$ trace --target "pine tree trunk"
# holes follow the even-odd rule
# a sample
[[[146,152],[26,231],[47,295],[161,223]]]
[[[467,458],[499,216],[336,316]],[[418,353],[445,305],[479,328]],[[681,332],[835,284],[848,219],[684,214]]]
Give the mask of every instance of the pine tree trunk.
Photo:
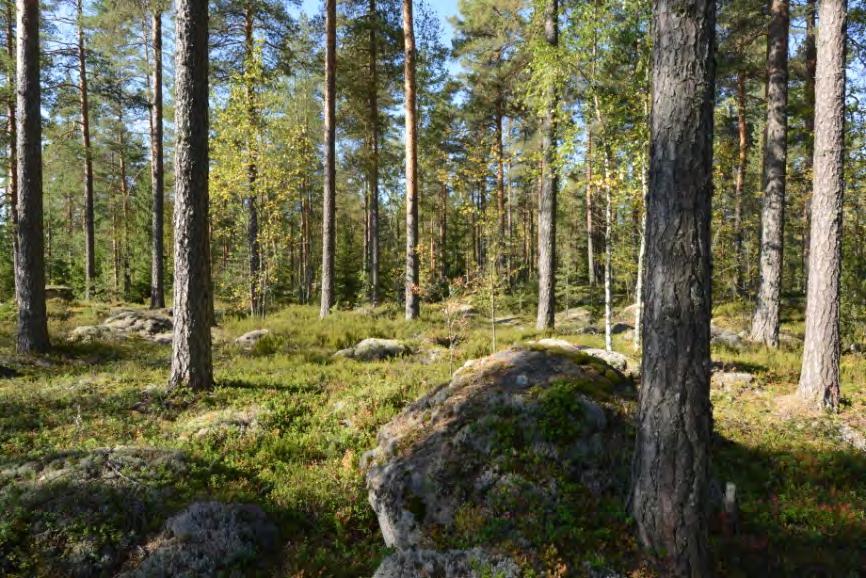
[[[647,155],[645,151],[641,156],[641,184],[643,205],[643,209],[641,219],[640,240],[637,277],[635,296],[635,306],[634,346],[636,350],[640,349],[642,342],[642,321],[644,304],[643,297],[644,275],[645,275],[647,214],[649,187],[648,182],[648,170]]]
[[[325,152],[324,167],[323,224],[321,303],[320,310],[320,319],[327,317],[333,304],[334,275],[335,227],[335,107],[336,33],[336,0],[326,0],[326,27],[325,83],[324,148]]]
[[[39,0],[17,0],[17,23],[16,34],[17,56],[17,147],[19,192],[17,210],[19,220],[17,234],[19,248],[15,274],[18,297],[18,324],[17,347],[19,353],[39,353],[49,350],[45,296],[42,177],[41,106],[39,29]]]
[[[839,403],[840,326],[839,321],[842,220],[844,181],[845,50],[847,9],[845,0],[820,0],[818,18],[817,50],[813,197],[811,209],[812,225],[806,312],[806,328],[799,391],[801,398],[818,407],[837,408]]]
[[[806,0],[806,36],[804,40],[805,79],[804,88],[804,97],[806,108],[804,123],[807,135],[808,152],[804,160],[804,171],[809,178],[813,179],[813,167],[815,116],[815,92],[817,52],[816,43],[816,0]],[[805,196],[803,206],[803,288],[808,287],[810,239],[811,202],[811,191],[808,191]]]
[[[151,220],[151,270],[150,307],[153,309],[165,307],[164,288],[164,170],[163,147],[163,99],[162,76],[162,12],[156,7],[151,15],[151,38],[153,58],[150,83],[151,87],[150,121],[151,173],[152,201]]]
[[[9,176],[7,190],[9,205],[12,245],[13,272],[16,268],[16,263],[18,256],[18,214],[17,210],[18,196],[17,139],[17,110],[16,95],[14,90],[15,82],[15,61],[16,63],[14,28],[13,21],[15,17],[14,10],[14,0],[6,0],[6,47],[8,63],[7,72],[9,83],[13,89],[8,95],[7,104],[7,121],[9,144]],[[17,303],[17,286],[15,292],[15,298]]]
[[[594,210],[593,205],[593,190],[592,185],[593,173],[592,160],[593,134],[590,128],[587,132],[587,142],[585,155],[586,203],[586,218],[587,252],[588,280],[591,287],[594,287],[596,283],[594,247],[594,223],[593,214]]]
[[[89,100],[86,59],[86,47],[83,17],[83,0],[77,0],[77,28],[78,40],[77,49],[78,53],[80,110],[82,141],[84,156],[84,221],[85,243],[85,300],[91,298],[96,276],[95,255],[95,228],[92,153],[89,118]]]
[[[611,154],[610,147],[605,144],[605,156],[604,160],[605,182],[605,251],[604,277],[605,299],[605,347],[606,351],[612,351],[612,205],[611,182],[612,177],[611,170]]]
[[[377,305],[379,301],[379,126],[378,93],[377,40],[378,14],[375,0],[369,0],[368,17],[370,21],[369,44],[369,69],[370,79],[369,88],[370,140],[371,152],[370,157],[369,248],[370,253],[369,262],[369,299],[373,305]]]
[[[735,184],[734,214],[735,253],[736,265],[735,292],[740,296],[745,290],[745,260],[742,225],[742,205],[748,159],[748,130],[747,123],[745,73],[741,69],[737,74],[737,104],[738,126],[738,160]]]
[[[509,250],[510,245],[507,238],[506,221],[504,156],[503,107],[501,94],[496,103],[496,133],[497,191],[497,221],[498,225],[497,236],[497,272],[500,276],[505,269],[506,256]]]
[[[131,282],[129,236],[130,209],[129,204],[129,187],[127,181],[126,150],[126,144],[124,135],[125,125],[123,114],[123,107],[121,103],[118,113],[119,139],[119,173],[123,223],[120,252],[120,262],[122,274],[122,280],[123,300],[128,299],[131,292]]]
[[[174,334],[170,383],[174,387],[182,386],[194,389],[209,389],[213,384],[211,343],[212,291],[209,262],[208,197],[208,6],[207,0],[176,0],[175,83],[175,123],[176,129],[175,164],[174,255]]]
[[[420,312],[420,283],[418,249],[418,186],[417,163],[417,145],[415,44],[412,0],[402,0],[404,43],[405,113],[406,130],[405,141],[406,173],[406,260],[405,283],[405,316],[407,320],[417,319]]]
[[[448,262],[447,239],[447,223],[448,201],[448,191],[447,184],[444,179],[441,184],[440,193],[440,205],[438,229],[440,251],[439,268],[439,275],[440,283],[444,286],[448,280]]]
[[[711,275],[710,232],[712,184],[715,2],[711,0],[689,0],[682,2],[655,0],[653,7],[653,103],[650,126],[650,185],[647,212],[647,248],[644,293],[642,376],[630,506],[642,545],[666,565],[663,576],[701,578],[709,575],[708,546],[708,456],[712,422],[709,395],[710,359]]]
[[[788,37],[789,22],[788,0],[772,0],[770,9],[771,15],[768,36],[768,108],[764,157],[764,182],[765,186],[762,216],[762,232],[760,266],[760,284],[751,332],[751,340],[773,347],[778,347],[779,317],[783,260],[785,189],[786,183],[787,131]]]
[[[257,158],[256,128],[258,124],[258,112],[255,102],[255,88],[248,69],[245,78],[245,92],[247,108],[247,119],[248,125],[253,132],[248,138],[247,179],[248,190],[244,202],[247,212],[247,246],[248,250],[250,314],[254,316],[263,314],[260,292],[261,278],[261,251],[259,237],[257,188],[258,171]],[[252,2],[246,1],[244,8],[244,62],[245,68],[251,66],[254,56],[254,16]]]
[[[542,184],[539,200],[538,251],[539,292],[536,328],[540,330],[553,329],[555,316],[556,266],[556,220],[558,179],[555,165],[557,140],[555,112],[557,107],[557,97],[555,89],[551,89],[550,105],[547,109],[543,123],[543,151]],[[558,0],[548,0],[545,7],[545,39],[549,46],[554,47],[558,46]]]

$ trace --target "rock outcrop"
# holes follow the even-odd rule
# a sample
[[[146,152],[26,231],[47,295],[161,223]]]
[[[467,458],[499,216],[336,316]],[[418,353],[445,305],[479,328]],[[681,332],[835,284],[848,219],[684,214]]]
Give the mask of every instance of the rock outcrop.
[[[399,552],[384,562],[376,577],[417,576],[411,569],[430,568],[436,576],[479,576],[498,575],[464,570],[467,559],[483,560],[510,575],[511,562],[499,556],[501,543],[529,544],[545,539],[538,527],[555,527],[572,490],[598,496],[615,494],[624,497],[632,437],[621,427],[625,419],[614,399],[633,396],[632,382],[606,363],[566,343],[544,340],[523,347],[513,348],[464,365],[450,383],[422,397],[379,431],[377,447],[363,457],[370,503],[376,513],[385,543]]]
[[[375,338],[366,338],[353,347],[341,350],[336,353],[334,357],[339,357],[353,359],[359,361],[377,361],[406,355],[409,351],[408,346],[403,342],[398,340]]]
[[[234,343],[245,348],[252,348],[263,338],[270,334],[270,330],[262,328],[263,329],[256,329],[243,334],[234,340]]]
[[[171,343],[173,325],[170,310],[123,309],[107,318],[102,324],[98,325],[76,327],[68,336],[68,340],[74,342],[85,342],[136,337],[158,343]]]
[[[251,569],[261,565],[261,555],[271,550],[276,546],[278,534],[277,528],[259,507],[251,504],[235,504],[210,501],[193,503],[183,511],[168,519],[161,533],[150,541],[139,555],[140,561],[130,563],[135,567],[120,574],[120,578],[168,578],[178,576],[190,578],[208,578],[216,576],[242,576],[241,569]]]

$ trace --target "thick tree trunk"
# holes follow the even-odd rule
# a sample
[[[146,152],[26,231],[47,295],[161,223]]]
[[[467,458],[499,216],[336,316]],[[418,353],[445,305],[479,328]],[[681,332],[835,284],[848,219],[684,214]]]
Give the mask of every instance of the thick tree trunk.
[[[173,387],[181,386],[196,389],[206,389],[213,386],[211,341],[212,305],[209,258],[208,205],[208,4],[206,0],[176,0],[175,97],[176,133],[175,156],[174,263],[174,329],[172,363],[170,382]]]
[[[13,89],[8,96],[7,105],[7,121],[9,144],[9,175],[7,191],[9,206],[12,242],[13,272],[15,269],[18,256],[18,214],[17,210],[18,196],[17,139],[17,110],[16,95]],[[14,11],[14,0],[6,0],[6,47],[8,63],[7,71],[9,83],[14,89],[15,81],[15,67],[16,57],[13,19],[15,18]],[[17,287],[15,297],[17,302]]]
[[[418,318],[420,311],[420,283],[418,249],[418,187],[417,164],[417,128],[416,111],[415,44],[412,0],[402,0],[404,43],[405,113],[406,130],[405,141],[406,173],[406,260],[405,283],[405,314],[407,321]]]
[[[811,211],[812,222],[809,276],[807,292],[806,326],[802,366],[798,392],[802,398],[818,407],[837,408],[839,403],[840,326],[839,321],[842,222],[844,181],[845,46],[847,9],[845,0],[820,0],[818,18],[817,52],[813,197]]]
[[[44,352],[49,349],[45,295],[42,178],[40,62],[39,35],[39,0],[17,0],[17,26],[16,31],[17,53],[17,147],[19,192],[17,208],[19,223],[17,233],[19,249],[15,272],[18,295],[18,325],[17,348],[20,353],[33,353]]]
[[[151,15],[151,40],[153,55],[150,84],[151,85],[150,123],[151,171],[152,204],[151,217],[151,266],[150,307],[154,309],[165,307],[164,288],[164,176],[163,141],[163,99],[162,76],[162,12],[156,7]]]
[[[806,115],[804,121],[809,149],[804,161],[804,171],[809,178],[813,179],[813,169],[815,114],[815,90],[817,57],[816,38],[816,0],[806,0],[806,36],[804,40],[805,79],[804,98],[806,105]],[[811,191],[807,191],[803,205],[803,225],[804,229],[803,240],[803,288],[808,287],[810,241],[811,201]]]
[[[369,0],[368,17],[370,21],[369,42],[369,81],[368,94],[370,121],[370,173],[369,177],[370,189],[369,212],[369,298],[372,304],[378,304],[379,298],[379,126],[378,93],[377,40],[378,14],[375,0]]]
[[[248,140],[247,175],[248,190],[244,202],[247,212],[247,246],[248,250],[250,314],[255,316],[264,314],[260,292],[261,281],[261,250],[259,236],[257,187],[258,172],[257,159],[258,154],[255,129],[258,125],[258,112],[255,101],[255,88],[248,69],[245,78],[245,87],[248,125],[253,131]],[[245,68],[251,66],[254,58],[254,20],[253,5],[247,1],[244,8],[244,62]]]
[[[84,222],[85,244],[85,299],[91,298],[96,276],[95,253],[95,229],[93,167],[92,162],[93,157],[90,134],[89,113],[89,100],[86,59],[86,46],[83,17],[83,0],[77,0],[77,26],[78,42],[77,47],[78,55],[79,77],[80,114],[84,160],[84,170],[83,174],[84,188]]]
[[[736,175],[734,197],[734,224],[736,269],[735,284],[735,291],[739,296],[745,291],[745,260],[742,223],[742,205],[748,159],[748,128],[747,123],[745,74],[743,70],[739,70],[737,74],[737,104],[738,126],[738,161]]]
[[[324,174],[322,267],[320,318],[327,317],[333,304],[334,275],[335,227],[335,110],[336,30],[336,0],[326,0],[326,23],[325,88],[324,141],[325,145]]]
[[[768,36],[768,106],[764,160],[764,198],[762,216],[762,232],[760,266],[760,284],[751,332],[751,340],[773,347],[778,347],[779,317],[783,260],[785,190],[786,182],[787,131],[788,35],[789,23],[788,0],[771,0],[770,11],[771,15]]]
[[[539,290],[536,328],[540,330],[553,329],[555,320],[556,264],[556,222],[558,179],[557,170],[555,166],[557,141],[555,112],[557,107],[557,97],[555,88],[551,88],[549,96],[550,105],[547,109],[543,123],[543,157],[541,193],[539,199],[538,253]],[[558,45],[558,0],[548,0],[545,7],[545,41],[554,48]]]
[[[712,187],[715,1],[689,0],[682,2],[655,0],[653,8],[653,102],[650,127],[651,141],[643,327],[642,384],[633,471],[633,491],[630,504],[642,545],[666,565],[664,576],[702,578],[709,576],[707,491],[711,414],[709,395],[710,359],[711,271],[710,223]]]

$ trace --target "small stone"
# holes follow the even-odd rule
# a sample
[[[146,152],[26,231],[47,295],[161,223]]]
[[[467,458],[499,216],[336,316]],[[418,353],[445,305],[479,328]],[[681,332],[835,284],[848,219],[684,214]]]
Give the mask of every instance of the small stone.
[[[236,338],[234,342],[244,348],[252,348],[263,338],[270,334],[270,330],[262,328],[250,331]]]

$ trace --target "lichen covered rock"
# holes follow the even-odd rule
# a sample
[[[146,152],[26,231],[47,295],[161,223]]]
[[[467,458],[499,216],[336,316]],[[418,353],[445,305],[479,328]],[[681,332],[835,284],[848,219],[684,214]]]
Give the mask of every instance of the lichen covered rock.
[[[441,561],[447,550],[464,550],[467,542],[495,554],[503,544],[527,544],[546,539],[542,528],[556,527],[567,505],[577,494],[593,496],[625,495],[631,434],[625,434],[616,400],[633,396],[632,382],[602,361],[558,340],[543,340],[525,347],[513,348],[467,364],[456,373],[451,383],[422,397],[379,431],[378,446],[364,457],[369,501],[377,516],[385,543],[404,553],[398,564],[417,563],[417,554],[404,554],[413,549],[436,550],[437,556],[425,554],[423,560]]]
[[[508,578],[518,578],[521,574],[516,564],[506,557],[491,555],[478,548],[467,550],[452,550],[441,552],[430,550],[411,550],[398,552],[385,559],[372,578],[412,578],[427,577],[450,578],[481,578],[485,577]]]
[[[242,571],[260,566],[260,556],[276,547],[278,533],[276,527],[259,507],[251,504],[230,504],[213,501],[193,503],[183,511],[168,519],[161,533],[144,546],[138,558],[129,564],[134,567],[121,574],[120,578],[167,578],[181,576],[188,578],[208,578],[216,576],[243,576]]]
[[[352,359],[359,361],[377,361],[406,355],[409,351],[408,346],[403,342],[398,340],[375,338],[368,338],[363,340],[353,347],[341,350],[336,353],[334,357],[340,357]]]

